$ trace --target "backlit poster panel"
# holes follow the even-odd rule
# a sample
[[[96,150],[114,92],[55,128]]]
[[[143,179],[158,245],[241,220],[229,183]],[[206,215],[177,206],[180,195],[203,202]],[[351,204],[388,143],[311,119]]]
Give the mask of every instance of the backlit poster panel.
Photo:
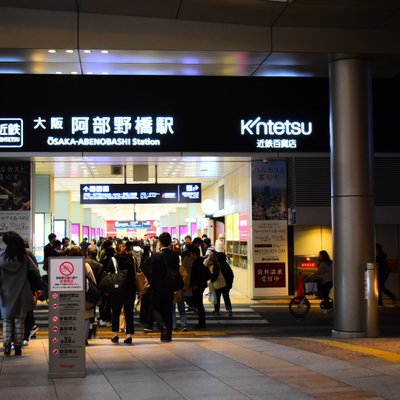
[[[239,214],[239,237],[240,241],[248,241],[249,237],[249,213],[245,212]]]
[[[285,161],[277,160],[266,164],[261,161],[252,162],[252,216],[254,276],[254,296],[275,295],[282,295],[287,294],[287,275],[288,255],[287,242],[288,238],[287,231],[287,170]]]
[[[20,161],[16,162],[4,160],[0,164],[0,235],[4,232],[11,231],[15,231],[24,239],[29,241],[31,237],[31,165],[29,161]],[[0,239],[0,252],[4,251],[6,245]]]

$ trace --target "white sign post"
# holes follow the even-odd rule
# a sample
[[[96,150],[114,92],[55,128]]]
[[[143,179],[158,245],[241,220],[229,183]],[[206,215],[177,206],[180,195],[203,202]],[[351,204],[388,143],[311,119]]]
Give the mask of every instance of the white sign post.
[[[86,372],[85,357],[85,281],[84,257],[50,257],[49,263],[49,378],[60,378],[85,377]]]

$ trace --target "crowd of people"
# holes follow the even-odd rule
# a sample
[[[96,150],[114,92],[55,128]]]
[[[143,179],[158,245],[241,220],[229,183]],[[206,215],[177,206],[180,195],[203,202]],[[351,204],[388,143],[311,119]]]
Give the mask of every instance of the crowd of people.
[[[214,247],[207,235],[193,238],[188,234],[181,242],[167,233],[162,233],[158,236],[149,237],[145,234],[142,238],[100,238],[99,240],[84,238],[80,245],[72,243],[68,237],[59,241],[54,233],[48,236],[49,242],[44,249],[44,271],[48,270],[48,261],[50,257],[84,255],[86,276],[94,284],[101,287],[100,282],[105,275],[123,271],[127,282],[111,292],[102,291],[100,300],[96,305],[86,300],[86,327],[88,339],[95,337],[97,325],[110,327],[112,332],[111,343],[119,343],[121,333],[125,333],[124,344],[132,344],[134,332],[134,317],[135,307],[139,315],[139,320],[146,332],[160,331],[162,341],[172,341],[172,331],[188,331],[186,313],[197,313],[199,323],[192,328],[197,329],[206,329],[206,315],[203,301],[205,289],[215,290],[214,314],[220,314],[220,299],[222,294],[229,316],[232,316],[232,307],[229,295],[233,282],[233,273],[225,254],[224,235],[219,235]],[[166,275],[170,268],[175,269],[182,277],[184,285],[179,291],[171,291],[166,285]],[[139,271],[144,273],[151,287],[139,298],[135,282],[135,274]],[[223,274],[226,283],[223,288],[213,289],[212,282],[217,280],[219,274]],[[178,307],[179,325],[176,309]],[[137,306],[140,302],[140,310]]]

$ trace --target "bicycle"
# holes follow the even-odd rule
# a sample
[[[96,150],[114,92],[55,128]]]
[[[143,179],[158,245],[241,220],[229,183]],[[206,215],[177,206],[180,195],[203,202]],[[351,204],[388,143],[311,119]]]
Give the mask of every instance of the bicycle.
[[[292,315],[296,317],[303,317],[307,315],[309,311],[311,306],[310,302],[307,297],[307,295],[318,295],[317,284],[316,282],[309,282],[303,283],[301,279],[301,281],[299,281],[297,295],[292,298],[289,304],[289,310]],[[320,303],[320,308],[328,310],[330,313],[333,309],[333,301],[330,297],[328,306],[327,308],[323,300]]]

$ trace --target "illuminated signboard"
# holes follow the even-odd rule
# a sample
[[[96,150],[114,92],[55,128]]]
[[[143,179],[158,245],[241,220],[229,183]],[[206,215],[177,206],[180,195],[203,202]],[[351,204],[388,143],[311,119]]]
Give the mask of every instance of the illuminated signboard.
[[[244,120],[242,118],[240,129],[241,135],[245,135],[256,136],[255,141],[255,145],[257,149],[296,149],[298,146],[298,138],[312,134],[312,122],[291,121],[287,120],[283,121],[273,121],[270,119],[267,121],[261,119],[261,116],[254,119]]]
[[[150,229],[151,225],[151,221],[115,221],[115,228],[118,229]]]
[[[300,264],[300,268],[305,269],[313,269],[317,268],[317,263],[315,262],[303,262]]]
[[[13,148],[11,147],[19,148],[23,146],[23,120],[19,118],[0,118],[0,147],[5,148]]]
[[[201,183],[191,183],[189,184],[91,184],[81,185],[80,190],[80,204],[118,204],[142,203],[146,204],[151,203],[201,203]]]
[[[66,152],[137,153],[209,153],[214,155],[218,153],[279,152],[329,152],[329,89],[328,80],[312,80],[283,78],[277,79],[269,78],[193,77],[101,76],[59,76],[25,75],[4,77],[0,76],[0,84],[6,96],[0,97],[0,153],[9,152],[11,147],[15,153],[58,153]]]

